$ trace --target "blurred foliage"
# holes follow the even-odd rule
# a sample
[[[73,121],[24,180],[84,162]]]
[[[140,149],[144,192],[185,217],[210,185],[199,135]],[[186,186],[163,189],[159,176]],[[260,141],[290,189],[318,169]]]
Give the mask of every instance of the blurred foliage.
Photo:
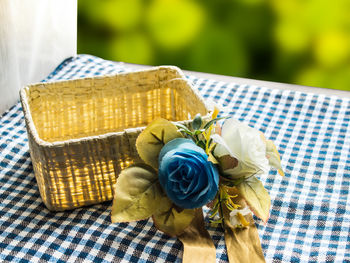
[[[107,59],[141,64],[158,65],[176,65],[184,69],[258,79],[268,80],[337,89],[350,90],[350,0],[331,1],[325,0],[166,0],[80,0],[78,11],[78,52],[92,54]]]

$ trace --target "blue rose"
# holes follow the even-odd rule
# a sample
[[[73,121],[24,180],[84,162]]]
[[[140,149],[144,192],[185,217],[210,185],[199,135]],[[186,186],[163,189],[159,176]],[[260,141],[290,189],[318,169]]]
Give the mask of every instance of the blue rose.
[[[187,209],[199,208],[211,201],[215,196],[218,190],[219,175],[215,166],[207,160],[208,156],[203,149],[199,147],[190,139],[178,138],[167,143],[162,149],[159,156],[159,181],[169,198],[179,207]]]

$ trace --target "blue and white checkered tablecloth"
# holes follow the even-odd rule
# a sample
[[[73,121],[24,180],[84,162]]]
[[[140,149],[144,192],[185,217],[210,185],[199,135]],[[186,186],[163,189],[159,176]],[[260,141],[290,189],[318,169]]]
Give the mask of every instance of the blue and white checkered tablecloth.
[[[273,90],[261,87],[220,82],[208,79],[199,79],[188,75],[189,79],[205,98],[215,100],[228,113],[240,120],[263,131],[268,138],[272,139],[280,150],[286,174],[285,179],[272,172],[265,178],[261,178],[270,193],[272,201],[271,216],[266,225],[257,220],[257,225],[265,257],[267,262],[350,262],[350,199],[349,195],[350,179],[350,99],[289,91]],[[110,224],[111,202],[64,212],[54,213],[47,210],[41,200],[32,168],[24,119],[20,104],[19,102],[0,117],[0,262],[181,262],[182,246],[180,242],[156,230],[151,220],[134,223]],[[52,81],[129,71],[123,64],[107,61],[88,55],[80,55],[65,61],[43,81]],[[217,262],[228,262],[222,230],[208,227],[217,248]]]

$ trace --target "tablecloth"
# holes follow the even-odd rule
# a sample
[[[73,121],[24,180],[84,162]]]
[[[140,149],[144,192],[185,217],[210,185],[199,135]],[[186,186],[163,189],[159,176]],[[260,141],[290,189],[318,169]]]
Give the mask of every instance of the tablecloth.
[[[205,99],[212,100],[221,105],[224,112],[264,132],[267,138],[272,139],[280,151],[286,176],[281,178],[273,171],[268,175],[260,178],[271,195],[271,215],[266,225],[256,220],[264,254],[267,262],[350,262],[350,200],[349,196],[350,178],[350,100],[346,98],[272,89],[262,87],[220,82],[210,79],[202,79],[186,76]],[[110,219],[111,202],[91,206],[63,212],[50,212],[42,203],[32,168],[24,119],[19,101],[0,117],[0,262],[181,262],[182,246],[180,242],[156,230],[151,220],[134,223],[111,224]],[[89,55],[80,55],[66,60],[43,81],[52,81],[115,73],[131,70],[122,63],[108,61]],[[207,219],[207,226],[217,248],[217,262],[228,262],[223,234],[220,228],[210,227]]]

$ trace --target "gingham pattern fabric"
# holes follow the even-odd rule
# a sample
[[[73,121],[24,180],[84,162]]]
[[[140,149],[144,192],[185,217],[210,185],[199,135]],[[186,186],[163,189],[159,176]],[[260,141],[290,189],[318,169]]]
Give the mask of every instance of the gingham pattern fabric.
[[[267,262],[350,262],[350,200],[349,196],[350,178],[350,99],[289,91],[273,90],[261,87],[219,82],[208,79],[199,79],[189,76],[194,85],[207,100],[211,99],[223,107],[224,112],[263,131],[267,137],[273,140],[279,149],[286,175],[284,179],[273,172],[261,179],[270,193],[272,202],[270,218],[265,226],[261,221],[256,221],[265,257]],[[181,262],[182,246],[180,242],[156,230],[151,220],[135,223],[111,224],[110,219],[111,202],[59,213],[49,212],[42,203],[32,168],[24,120],[20,104],[18,103],[0,117],[0,262]],[[114,73],[129,70],[123,64],[107,61],[88,55],[81,55],[64,61],[45,81],[51,81]],[[223,231],[207,226],[217,248],[217,262],[227,262]]]

